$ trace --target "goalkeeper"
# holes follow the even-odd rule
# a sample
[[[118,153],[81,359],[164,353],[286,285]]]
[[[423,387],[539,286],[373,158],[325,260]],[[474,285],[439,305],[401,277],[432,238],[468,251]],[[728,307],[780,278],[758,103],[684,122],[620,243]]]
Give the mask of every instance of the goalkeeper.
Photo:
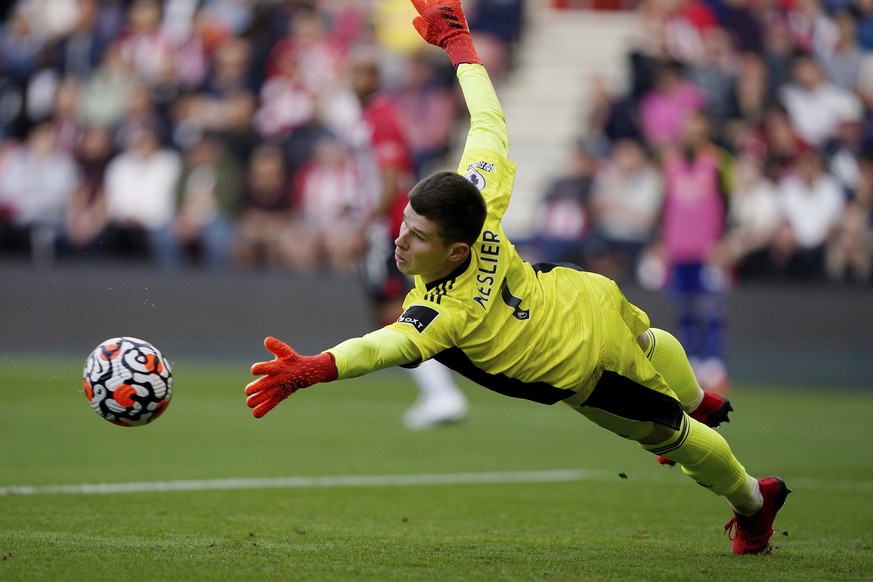
[[[260,418],[297,390],[321,382],[355,377],[392,366],[414,366],[432,358],[495,392],[544,404],[564,403],[597,424],[640,445],[648,451],[676,462],[689,477],[728,501],[735,514],[724,530],[731,531],[734,553],[768,552],[773,522],[789,491],[780,477],[752,478],[736,458],[725,440],[711,428],[726,420],[730,405],[723,397],[700,390],[681,344],[668,332],[650,327],[648,315],[628,302],[612,280],[565,265],[524,263],[504,233],[500,221],[509,204],[516,166],[508,158],[508,135],[502,109],[472,41],[459,0],[411,0],[418,12],[413,25],[426,41],[444,49],[453,63],[472,121],[458,172],[439,172],[420,181],[410,193],[400,233],[395,242],[395,259],[400,272],[415,276],[415,287],[404,300],[404,312],[396,322],[359,338],[350,339],[316,356],[303,356],[272,336],[264,342],[276,358],[252,365],[252,373],[260,377],[246,386],[247,403]]]

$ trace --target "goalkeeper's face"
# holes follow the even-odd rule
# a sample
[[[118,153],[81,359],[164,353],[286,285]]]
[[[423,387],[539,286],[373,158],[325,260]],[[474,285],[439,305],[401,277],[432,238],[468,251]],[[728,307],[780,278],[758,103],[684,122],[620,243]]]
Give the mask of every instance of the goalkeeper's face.
[[[395,240],[395,260],[398,268],[405,276],[419,275],[424,282],[428,283],[447,276],[461,263],[466,259],[470,252],[470,247],[467,243],[458,242],[446,244],[440,235],[438,225],[433,221],[415,212],[408,204],[404,211],[404,216],[399,235]]]

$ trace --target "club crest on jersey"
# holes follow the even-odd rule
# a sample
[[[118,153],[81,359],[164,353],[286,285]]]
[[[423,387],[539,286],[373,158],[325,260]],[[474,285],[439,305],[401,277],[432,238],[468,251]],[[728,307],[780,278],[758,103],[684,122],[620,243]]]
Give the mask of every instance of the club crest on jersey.
[[[486,185],[486,181],[483,175],[477,170],[473,170],[466,173],[464,177],[468,180],[481,191],[485,189]]]
[[[422,333],[439,314],[438,310],[422,305],[412,305],[398,318],[397,322],[402,323],[410,324],[418,333]]]

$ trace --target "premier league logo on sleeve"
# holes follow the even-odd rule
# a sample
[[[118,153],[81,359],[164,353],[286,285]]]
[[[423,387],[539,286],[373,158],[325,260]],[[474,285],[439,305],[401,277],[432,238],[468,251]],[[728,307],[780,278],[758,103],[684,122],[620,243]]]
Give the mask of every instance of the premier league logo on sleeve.
[[[473,170],[466,173],[464,177],[468,180],[481,191],[485,190],[486,185],[486,181],[483,175],[477,170]]]

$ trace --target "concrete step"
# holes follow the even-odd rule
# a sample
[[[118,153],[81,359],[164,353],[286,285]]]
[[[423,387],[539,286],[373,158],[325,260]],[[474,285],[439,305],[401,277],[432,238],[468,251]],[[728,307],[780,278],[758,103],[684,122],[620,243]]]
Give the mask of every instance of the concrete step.
[[[529,11],[531,20],[518,56],[518,67],[500,88],[500,98],[506,115],[510,136],[510,156],[519,166],[512,203],[504,219],[504,227],[509,235],[518,238],[531,234],[538,204],[549,183],[564,170],[573,143],[584,132],[584,121],[588,108],[590,81],[594,75],[603,76],[614,88],[623,89],[627,79],[627,56],[640,21],[635,12],[617,13],[582,11],[557,11],[544,8],[547,4],[541,0],[536,0]]]

